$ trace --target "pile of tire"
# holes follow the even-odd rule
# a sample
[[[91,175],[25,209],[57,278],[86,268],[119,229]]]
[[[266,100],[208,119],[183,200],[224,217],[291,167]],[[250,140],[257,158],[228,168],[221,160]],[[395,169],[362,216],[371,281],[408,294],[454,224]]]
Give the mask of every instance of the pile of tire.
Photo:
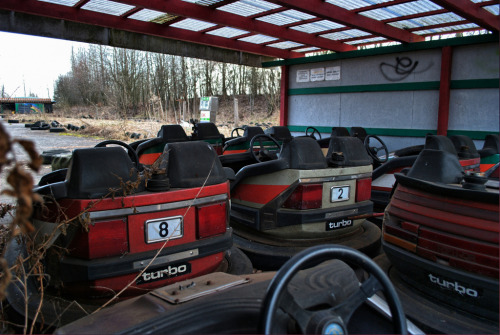
[[[46,130],[50,129],[50,125],[48,123],[41,121],[37,121],[31,124],[29,123],[25,124],[25,127],[27,127],[31,129],[32,130]]]
[[[79,126],[78,126],[71,124],[67,124],[66,127],[66,129],[74,131],[77,131],[85,129],[85,125]]]

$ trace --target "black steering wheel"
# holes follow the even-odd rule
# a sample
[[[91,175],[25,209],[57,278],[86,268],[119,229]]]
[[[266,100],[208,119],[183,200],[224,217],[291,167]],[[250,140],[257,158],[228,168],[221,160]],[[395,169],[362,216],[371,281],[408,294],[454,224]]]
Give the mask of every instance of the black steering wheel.
[[[231,137],[235,137],[233,136],[234,132],[236,132],[236,136],[239,137],[240,137],[244,134],[240,135],[239,132],[240,130],[244,132],[245,129],[241,127],[238,127],[234,128],[231,132]]]
[[[375,161],[379,163],[383,163],[387,162],[389,157],[389,153],[386,145],[378,136],[374,135],[367,135],[364,141],[364,146],[368,153]],[[378,141],[380,146],[379,147],[375,146],[370,146],[370,139],[372,138]],[[383,159],[379,157],[378,153],[382,151],[384,154],[385,158]]]
[[[368,257],[362,253],[352,248],[340,245],[329,244],[312,247],[297,254],[285,263],[276,274],[269,285],[264,299],[260,325],[262,331],[266,334],[271,334],[275,323],[279,323],[284,319],[277,317],[278,307],[296,322],[303,334],[347,334],[347,325],[354,312],[370,297],[378,291],[383,291],[391,312],[395,333],[407,334],[406,320],[401,303],[394,287],[386,274]],[[358,266],[368,273],[368,278],[361,284],[357,290],[341,303],[318,310],[306,310],[299,305],[287,288],[289,282],[299,270],[312,267],[325,260],[334,258]]]
[[[106,140],[95,145],[95,147],[105,147],[108,145],[118,145],[123,147],[128,150],[127,151],[128,155],[134,164],[137,170],[141,172],[141,167],[137,153],[130,145],[124,142],[116,140]]]
[[[279,154],[281,152],[282,147],[278,141],[269,135],[265,134],[260,134],[253,137],[250,142],[250,147],[249,149],[253,157],[256,161],[261,162],[278,158],[278,154],[274,152],[264,145],[262,138],[265,138],[273,142],[274,146],[270,146],[273,148],[276,147]],[[257,138],[259,141],[259,149],[257,153],[254,150],[254,144]]]
[[[306,130],[305,135],[308,136],[312,137],[316,139],[316,136],[314,136],[315,132],[318,136],[320,141],[321,139],[321,135],[319,131],[314,127],[310,126],[306,128]],[[311,134],[309,134],[309,130],[312,130]]]

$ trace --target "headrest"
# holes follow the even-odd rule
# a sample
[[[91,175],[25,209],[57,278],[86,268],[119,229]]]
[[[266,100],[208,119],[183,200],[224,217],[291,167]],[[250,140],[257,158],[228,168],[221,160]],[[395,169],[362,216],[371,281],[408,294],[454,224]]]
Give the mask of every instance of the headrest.
[[[470,137],[463,135],[454,135],[449,137],[450,138],[457,152],[459,158],[468,159],[475,158],[479,158],[480,156],[478,152],[474,143]]]
[[[490,148],[497,154],[499,154],[500,153],[499,146],[499,135],[497,134],[489,134],[487,135],[486,135],[484,144],[483,145],[483,149],[490,149]]]
[[[210,139],[222,137],[217,127],[214,123],[208,122],[205,123],[196,123],[193,128],[194,131],[193,136],[197,139]]]
[[[339,166],[358,166],[371,165],[373,162],[366,150],[363,143],[359,138],[355,137],[336,136],[330,138],[329,146],[326,158],[329,165],[334,167]]]
[[[161,138],[166,142],[175,142],[188,141],[189,139],[182,126],[175,124],[173,125],[163,125],[158,133],[157,137]]]
[[[350,136],[350,134],[347,128],[343,127],[333,127],[332,129],[331,136],[329,137],[340,136]]]
[[[159,159],[166,163],[167,173],[171,188],[187,188],[200,187],[204,185],[212,185],[222,183],[227,180],[226,174],[218,157],[213,147],[205,141],[191,141],[189,142],[182,142],[168,143],[165,147],[162,155]]]
[[[364,142],[365,139],[368,134],[367,134],[366,130],[362,127],[351,127],[351,129],[350,133],[352,137],[356,137],[360,139],[360,140]]]
[[[244,131],[243,137],[247,137],[246,138],[249,142],[253,137],[257,135],[264,134],[264,132],[261,127],[255,126],[247,126]]]
[[[463,175],[463,169],[458,159],[457,155],[444,150],[424,149],[418,156],[415,162],[406,176],[413,178],[433,182],[439,182],[449,184],[456,184],[461,182]]]
[[[128,181],[135,181],[139,178],[134,165],[124,149],[120,147],[98,147],[96,148],[74,149],[72,159],[66,176],[67,192],[67,197],[73,199],[93,199],[100,198],[108,194],[111,188],[121,190],[122,184]],[[115,195],[122,193],[119,190]]]
[[[425,142],[424,149],[443,150],[453,154],[457,156],[457,152],[451,140],[447,137],[443,135],[427,135],[426,138]]]
[[[297,137],[287,142],[283,143],[283,146],[280,158],[288,161],[289,168],[293,169],[310,170],[327,168],[327,163],[320,146],[316,141],[316,140],[310,137]]]
[[[292,136],[290,130],[285,126],[274,126],[265,130],[264,132],[279,141],[288,141],[292,139]]]

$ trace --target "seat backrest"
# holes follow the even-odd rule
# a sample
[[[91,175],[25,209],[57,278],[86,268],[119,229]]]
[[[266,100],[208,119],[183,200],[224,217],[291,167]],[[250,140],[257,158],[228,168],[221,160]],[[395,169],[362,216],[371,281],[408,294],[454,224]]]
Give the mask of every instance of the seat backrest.
[[[283,143],[282,152],[279,158],[287,161],[289,168],[293,169],[310,170],[327,168],[327,163],[320,146],[313,138],[307,136],[303,137],[298,137],[294,138],[288,142]]]
[[[340,136],[350,136],[350,134],[347,128],[345,127],[333,127],[332,129],[331,136],[329,137]]]
[[[363,127],[351,127],[350,133],[352,137],[356,137],[360,139],[363,143],[368,134],[366,131]]]
[[[175,142],[188,141],[189,139],[185,131],[182,127],[183,126],[176,124],[172,124],[174,125],[163,125],[160,129],[158,133],[157,137],[162,138],[166,143]]]
[[[499,135],[497,134],[490,134],[486,135],[482,150],[487,149],[488,149],[492,151],[493,153],[498,154],[500,153],[499,146]]]
[[[139,178],[133,163],[125,151],[120,147],[99,147],[93,148],[75,149],[68,170],[65,181],[67,190],[67,197],[73,199],[93,199],[100,198],[108,194],[112,188],[119,190],[115,195],[121,194],[120,190],[122,183],[129,181],[135,181]]]
[[[430,135],[430,134],[426,136],[425,144],[424,145],[424,149],[443,150],[453,154],[457,155],[457,152],[450,138],[447,137],[443,135]]]
[[[249,141],[255,136],[257,135],[264,134],[264,132],[262,128],[257,126],[247,126],[245,129],[243,136],[244,137]]]
[[[163,125],[158,133],[158,137],[143,142],[138,145],[136,151],[139,158],[139,163],[146,165],[152,165],[158,158],[162,154],[165,144],[173,142],[182,142],[189,141],[189,138],[182,127],[182,126],[176,124],[172,125]]]
[[[215,139],[222,138],[222,136],[217,127],[214,123],[208,122],[205,122],[201,123],[196,123],[193,128],[193,132],[192,139],[194,140]]]
[[[269,135],[275,139],[279,141],[288,141],[292,139],[293,138],[289,129],[285,126],[273,126],[263,131],[266,133],[265,134]]]
[[[459,158],[466,159],[479,158],[480,156],[478,152],[474,143],[470,137],[463,135],[454,135],[449,137],[450,138],[457,152]]]
[[[463,169],[458,159],[457,155],[445,150],[424,149],[418,156],[414,164],[408,172],[407,176],[418,179],[433,182],[439,182],[449,184],[455,184],[461,182],[463,175]]]
[[[373,162],[371,158],[368,154],[362,141],[356,137],[335,136],[330,138],[330,143],[326,157],[327,161],[330,166],[358,166],[371,165]]]
[[[226,173],[215,151],[211,145],[203,141],[191,141],[189,142],[176,142],[166,144],[162,155],[160,159],[166,162],[167,175],[169,179],[170,187],[175,188],[190,188],[224,183],[227,179]]]
[[[252,138],[257,135],[264,134],[264,132],[261,127],[255,126],[247,126],[244,131],[243,136],[239,137],[226,141],[224,147],[224,151],[229,151],[238,150],[238,152],[243,152],[247,150],[249,145]]]

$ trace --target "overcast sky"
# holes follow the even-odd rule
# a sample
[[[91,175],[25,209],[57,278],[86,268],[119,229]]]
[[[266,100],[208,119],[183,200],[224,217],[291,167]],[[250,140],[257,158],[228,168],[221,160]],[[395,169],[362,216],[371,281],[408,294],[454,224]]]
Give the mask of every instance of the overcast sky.
[[[3,84],[7,96],[16,97],[23,97],[31,92],[42,98],[53,97],[54,83],[59,75],[68,73],[70,70],[71,49],[73,46],[76,52],[80,48],[84,47],[88,44],[49,38],[38,37],[27,35],[0,32],[0,81],[0,93]]]

